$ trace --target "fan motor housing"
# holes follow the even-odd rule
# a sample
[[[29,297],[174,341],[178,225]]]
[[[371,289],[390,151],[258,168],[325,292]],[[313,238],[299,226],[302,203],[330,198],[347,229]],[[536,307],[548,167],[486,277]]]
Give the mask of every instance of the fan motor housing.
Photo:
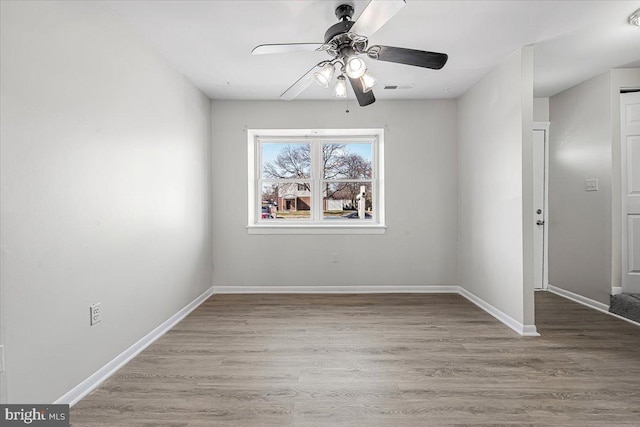
[[[328,43],[336,36],[344,33],[348,33],[351,28],[354,24],[354,21],[342,21],[335,24],[328,29],[325,34],[325,38],[324,43]]]
[[[350,4],[342,4],[337,7],[335,11],[335,14],[338,19],[338,20],[342,21],[346,20],[350,20],[354,13],[354,7]]]

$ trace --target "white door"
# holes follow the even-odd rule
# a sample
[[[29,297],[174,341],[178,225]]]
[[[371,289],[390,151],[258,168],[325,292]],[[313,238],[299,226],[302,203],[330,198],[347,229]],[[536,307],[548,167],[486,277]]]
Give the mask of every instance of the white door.
[[[546,131],[541,129],[534,129],[533,134],[533,195],[534,201],[533,205],[534,213],[534,289],[544,289],[544,285],[545,265],[544,261],[545,245],[545,219],[546,215],[545,196],[545,141]]]
[[[621,94],[621,140],[622,168],[622,235],[622,284],[623,292],[640,293],[640,287],[640,92]]]

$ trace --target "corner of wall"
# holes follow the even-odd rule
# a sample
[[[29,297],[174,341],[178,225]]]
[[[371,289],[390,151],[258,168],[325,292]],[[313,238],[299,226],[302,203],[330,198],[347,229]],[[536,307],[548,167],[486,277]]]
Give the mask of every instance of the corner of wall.
[[[458,123],[458,169],[459,187],[458,208],[459,286],[520,323],[525,323],[524,294],[524,274],[530,275],[531,265],[525,274],[525,261],[523,227],[523,190],[531,185],[531,179],[525,183],[523,168],[530,170],[531,156],[523,156],[523,150],[532,144],[531,128],[533,119],[533,47],[528,46],[515,51],[458,99],[457,107]],[[527,308],[527,317],[531,317],[534,310]]]
[[[535,320],[534,283],[534,236],[533,232],[534,216],[533,196],[534,192],[533,173],[533,113],[534,109],[533,88],[533,68],[534,46],[524,46],[522,50],[521,86],[522,112],[522,195],[523,271],[523,325],[533,325]]]

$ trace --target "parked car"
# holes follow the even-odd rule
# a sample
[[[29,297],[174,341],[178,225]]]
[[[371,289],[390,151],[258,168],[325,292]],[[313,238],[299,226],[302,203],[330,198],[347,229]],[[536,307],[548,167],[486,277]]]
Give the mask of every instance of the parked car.
[[[262,210],[261,217],[263,219],[272,219],[276,218],[276,216],[272,211],[272,207],[270,206],[262,206]]]
[[[344,218],[355,219],[359,219],[359,216],[358,212],[354,212],[344,215],[341,216]],[[373,217],[367,212],[365,212],[365,219],[370,219]]]

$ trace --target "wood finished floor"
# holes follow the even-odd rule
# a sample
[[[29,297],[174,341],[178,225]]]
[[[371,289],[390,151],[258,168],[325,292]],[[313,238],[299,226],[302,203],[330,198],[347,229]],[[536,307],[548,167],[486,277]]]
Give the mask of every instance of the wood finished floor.
[[[585,426],[640,426],[640,328],[549,293],[536,294],[536,319],[541,338],[522,338],[458,294],[335,295],[215,295],[71,410],[72,426],[368,426],[513,425]]]

